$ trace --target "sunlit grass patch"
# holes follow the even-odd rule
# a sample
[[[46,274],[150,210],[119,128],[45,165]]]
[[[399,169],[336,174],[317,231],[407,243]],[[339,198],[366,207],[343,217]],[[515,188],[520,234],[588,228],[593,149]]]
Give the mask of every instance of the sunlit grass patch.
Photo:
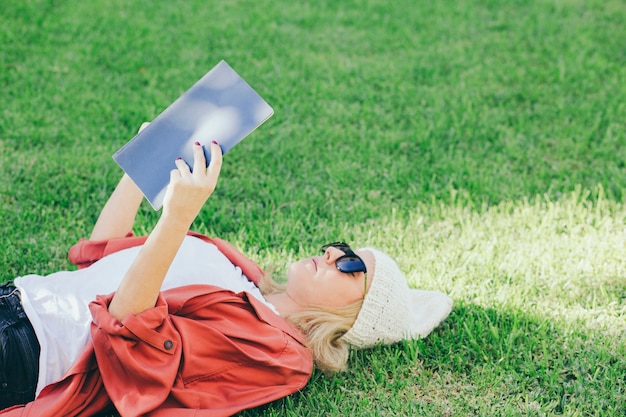
[[[470,196],[458,196],[455,204],[418,204],[414,211],[405,216],[398,215],[363,226],[362,234],[367,243],[381,245],[397,258],[412,286],[439,289],[450,293],[453,298],[488,307],[504,306],[550,317],[561,322],[580,325],[611,334],[626,332],[626,208],[621,204],[604,199],[601,188],[592,192],[579,189],[556,201],[542,196],[515,202],[507,201],[491,207],[473,207]],[[383,231],[379,234],[368,232],[367,228]]]

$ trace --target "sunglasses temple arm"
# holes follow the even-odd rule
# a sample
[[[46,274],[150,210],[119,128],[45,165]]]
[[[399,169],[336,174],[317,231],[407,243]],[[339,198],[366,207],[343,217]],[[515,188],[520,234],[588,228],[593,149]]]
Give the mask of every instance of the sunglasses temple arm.
[[[364,272],[364,297],[367,293],[367,272]]]

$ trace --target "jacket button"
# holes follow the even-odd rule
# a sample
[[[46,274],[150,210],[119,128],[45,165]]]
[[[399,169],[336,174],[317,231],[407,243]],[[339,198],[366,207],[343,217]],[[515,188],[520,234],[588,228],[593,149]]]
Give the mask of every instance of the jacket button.
[[[171,350],[173,347],[173,342],[170,340],[166,340],[164,343],[164,348],[167,350]]]

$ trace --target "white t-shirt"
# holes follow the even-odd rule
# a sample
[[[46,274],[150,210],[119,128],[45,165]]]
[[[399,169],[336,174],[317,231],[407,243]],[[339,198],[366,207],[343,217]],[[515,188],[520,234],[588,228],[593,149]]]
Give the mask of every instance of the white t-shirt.
[[[92,318],[87,305],[99,295],[110,294],[116,290],[130,265],[137,255],[141,247],[133,247],[108,255],[87,268],[75,271],[62,271],[47,276],[27,275],[15,279],[15,285],[20,291],[24,309],[33,327],[41,347],[39,376],[36,395],[47,385],[62,378],[87,344],[90,337],[90,325]],[[244,276],[240,268],[235,266],[212,244],[187,235],[170,268],[162,286],[162,290],[194,284],[209,284],[237,292],[246,291],[267,305],[275,312],[275,308],[265,301],[258,288]]]

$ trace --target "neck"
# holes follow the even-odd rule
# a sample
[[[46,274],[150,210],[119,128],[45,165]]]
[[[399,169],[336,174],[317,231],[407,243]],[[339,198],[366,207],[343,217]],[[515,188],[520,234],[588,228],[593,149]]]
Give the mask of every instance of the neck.
[[[273,305],[282,317],[295,313],[302,311],[302,307],[297,303],[289,296],[287,292],[282,292],[265,296],[266,300]]]

